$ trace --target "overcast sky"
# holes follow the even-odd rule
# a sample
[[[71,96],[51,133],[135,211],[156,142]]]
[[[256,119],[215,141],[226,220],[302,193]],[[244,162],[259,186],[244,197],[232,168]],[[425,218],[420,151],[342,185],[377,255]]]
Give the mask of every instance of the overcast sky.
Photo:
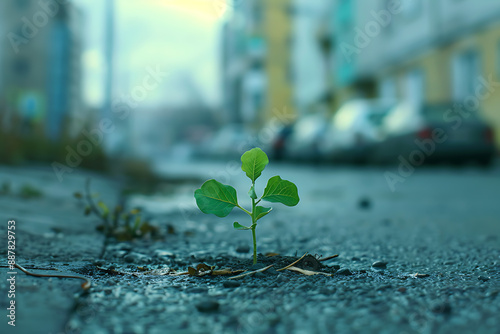
[[[169,74],[160,87],[149,94],[144,105],[163,105],[177,104],[189,98],[180,84],[179,77],[189,75],[204,98],[212,105],[218,102],[220,94],[220,85],[218,72],[219,62],[219,29],[224,18],[225,4],[223,0],[115,0],[116,20],[115,80],[114,95],[128,94],[135,86],[140,85],[147,73],[145,68],[157,66]],[[103,55],[105,17],[103,0],[76,0],[75,2],[82,8],[84,22],[85,50],[83,59],[85,96],[86,101],[92,105],[100,105],[103,97],[103,74],[104,70]]]

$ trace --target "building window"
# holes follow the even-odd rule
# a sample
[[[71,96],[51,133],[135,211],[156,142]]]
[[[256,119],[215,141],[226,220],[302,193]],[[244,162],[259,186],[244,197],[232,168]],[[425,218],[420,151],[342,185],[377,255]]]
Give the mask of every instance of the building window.
[[[387,79],[383,79],[379,87],[379,97],[382,99],[392,100],[396,99],[397,95],[396,83],[394,79],[392,78],[385,78]]]
[[[474,95],[474,90],[481,74],[480,67],[480,60],[478,52],[474,50],[468,50],[457,54],[453,57],[452,64],[452,78],[453,98],[457,101],[461,101],[469,95]]]
[[[404,92],[404,96],[406,101],[417,105],[421,105],[425,100],[425,91],[424,72],[420,69],[415,69],[408,72],[405,79]]]

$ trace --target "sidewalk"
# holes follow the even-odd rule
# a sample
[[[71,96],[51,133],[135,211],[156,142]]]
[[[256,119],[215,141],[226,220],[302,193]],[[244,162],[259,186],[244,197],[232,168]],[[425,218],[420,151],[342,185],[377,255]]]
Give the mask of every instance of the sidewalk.
[[[275,171],[298,184],[302,202],[295,208],[273,205],[273,210],[259,226],[257,236],[259,253],[275,252],[288,257],[299,257],[306,252],[319,256],[340,255],[325,263],[333,276],[318,275],[308,276],[295,272],[270,270],[238,280],[229,280],[226,276],[201,277],[164,275],[169,271],[182,272],[201,263],[221,269],[249,269],[251,265],[251,236],[245,231],[234,231],[231,222],[249,218],[235,213],[223,219],[181,206],[189,213],[187,217],[173,206],[191,198],[193,184],[184,184],[165,196],[157,196],[158,212],[147,213],[164,227],[169,223],[174,231],[161,241],[142,240],[110,243],[104,260],[97,259],[104,239],[95,229],[95,217],[86,217],[72,194],[83,189],[86,177],[91,176],[93,188],[106,202],[115,203],[121,186],[107,177],[78,171],[59,184],[50,169],[0,167],[0,187],[7,179],[11,184],[11,195],[0,195],[0,234],[7,235],[7,220],[16,219],[16,254],[18,263],[24,266],[58,270],[62,273],[84,275],[92,279],[93,285],[88,294],[83,295],[79,280],[30,277],[18,272],[16,280],[16,331],[9,327],[5,315],[0,326],[0,333],[58,334],[67,333],[89,334],[202,333],[366,333],[367,329],[373,332],[402,333],[498,333],[500,306],[500,236],[498,196],[500,181],[496,170],[440,168],[421,169],[395,193],[389,192],[381,169],[311,167],[282,165]],[[190,172],[228,171],[225,164],[197,164],[185,168],[171,167],[167,174],[173,178],[190,179],[207,176]],[[6,269],[2,268],[0,307],[6,312],[8,307]],[[42,197],[27,199],[19,196],[20,189],[26,184],[45,193]],[[240,193],[247,189],[246,178],[228,173]],[[4,240],[1,253],[5,265],[7,245]],[[144,204],[151,202],[155,196],[141,196]],[[360,206],[359,198],[365,198],[369,206]]]
[[[119,187],[116,183],[102,176],[78,170],[74,175],[66,174],[61,184],[49,168],[20,168],[0,166],[0,186],[8,182],[10,189],[9,193],[0,195],[0,235],[7,236],[7,220],[15,220],[15,244],[16,262],[26,268],[54,268],[58,271],[32,270],[38,273],[46,274],[55,273],[74,274],[68,270],[93,262],[101,251],[103,238],[95,229],[95,218],[83,216],[83,208],[73,196],[74,191],[82,191],[87,177],[92,178],[92,190],[100,193],[102,197],[113,203],[117,200]],[[7,325],[5,314],[8,307],[6,269],[2,268],[2,278],[0,282],[2,318],[0,332],[5,333],[60,333],[74,309],[75,295],[81,293],[80,281],[73,279],[41,278],[27,276],[16,268],[16,326],[15,331]],[[2,237],[2,265],[7,265],[6,256],[7,248],[6,237]],[[25,197],[21,197],[23,187]],[[37,196],[37,191],[43,194]]]

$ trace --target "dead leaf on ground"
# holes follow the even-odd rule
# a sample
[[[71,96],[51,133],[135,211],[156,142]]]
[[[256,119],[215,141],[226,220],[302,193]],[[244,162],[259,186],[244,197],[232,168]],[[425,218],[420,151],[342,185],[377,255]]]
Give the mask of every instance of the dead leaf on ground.
[[[235,279],[244,277],[250,275],[260,272],[266,271],[268,269],[274,266],[274,264],[272,264],[264,268],[259,269],[254,271],[248,272],[243,273],[243,274],[228,278],[231,279]]]
[[[280,255],[280,253],[270,252],[264,254],[266,255],[264,256],[268,257],[272,257]]]
[[[323,258],[318,259],[318,261],[323,262],[321,261],[326,261],[337,257],[340,255],[336,254],[334,255]]]
[[[209,266],[203,263],[196,265],[196,268],[188,267],[188,271],[186,272],[174,273],[170,272],[174,276],[184,275],[188,275],[196,277],[210,276],[231,275],[235,275],[244,272],[244,270],[236,270],[228,269],[214,270],[215,266]]]
[[[317,259],[317,258],[311,255],[307,255],[300,261],[295,266],[303,269],[316,271],[323,267],[323,266]]]
[[[410,276],[413,276],[415,278],[425,278],[431,276],[428,274],[424,274],[416,273]]]
[[[289,266],[286,266],[280,269],[277,269],[277,271],[282,271],[287,269],[293,266],[303,259],[308,253],[306,252],[302,257],[288,265]]]
[[[287,270],[298,272],[307,276],[319,275],[332,276],[332,274],[321,272],[312,271],[292,266],[292,267],[287,268]]]

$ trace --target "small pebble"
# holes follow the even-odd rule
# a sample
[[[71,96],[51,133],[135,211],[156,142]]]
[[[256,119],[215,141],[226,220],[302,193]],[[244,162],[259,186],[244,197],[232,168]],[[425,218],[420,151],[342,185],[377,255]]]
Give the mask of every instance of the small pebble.
[[[381,261],[377,261],[373,263],[372,262],[372,266],[373,268],[382,269],[386,269],[388,263],[386,262]]]
[[[289,279],[283,274],[279,274],[276,279],[276,282],[280,283],[284,283],[289,282]]]
[[[297,286],[297,289],[303,290],[307,291],[313,289],[313,286],[309,283],[304,283]]]
[[[444,303],[437,303],[432,306],[431,309],[432,312],[440,314],[450,314],[452,310],[452,309],[451,305],[447,302],[442,302]]]
[[[124,259],[126,262],[131,263],[143,264],[152,262],[151,261],[151,258],[143,254],[134,252],[131,252],[125,256]]]
[[[223,281],[223,286],[226,288],[235,288],[240,286],[241,284],[241,282],[233,280]]]
[[[196,304],[196,307],[200,313],[201,312],[206,313],[215,312],[219,310],[219,304],[216,300],[210,299],[206,299],[201,301]]]
[[[354,261],[360,261],[360,258],[356,257],[352,257],[351,260]]]
[[[204,293],[208,291],[208,288],[204,287],[188,287],[186,290],[186,292],[191,293]]]
[[[253,265],[250,268],[251,271],[253,271],[261,269],[265,267],[265,265],[261,263],[258,263]]]
[[[358,203],[359,208],[364,209],[369,209],[371,206],[371,200],[369,198],[365,197],[366,198],[361,198]]]
[[[352,275],[352,273],[348,268],[344,268],[339,270],[335,273],[338,275],[346,275],[344,276]]]
[[[248,253],[250,251],[250,247],[247,245],[240,245],[236,248],[236,252],[239,253]]]
[[[276,269],[275,267],[272,267],[270,268],[264,272],[267,275],[278,275],[279,273]]]
[[[485,282],[489,280],[489,277],[485,276],[481,276],[483,275],[479,276],[478,275],[478,280]]]
[[[158,249],[154,251],[154,255],[157,257],[164,257],[175,258],[175,254],[169,251],[165,250]]]

